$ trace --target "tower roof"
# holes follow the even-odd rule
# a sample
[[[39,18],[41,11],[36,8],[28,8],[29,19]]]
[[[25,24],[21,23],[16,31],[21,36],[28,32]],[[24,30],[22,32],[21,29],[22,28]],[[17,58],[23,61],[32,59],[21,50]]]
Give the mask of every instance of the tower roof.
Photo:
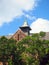
[[[24,27],[28,27],[29,26],[27,22],[28,21],[24,21],[23,25],[21,26]]]
[[[29,26],[27,21],[24,21],[23,25],[20,27],[21,29],[24,28],[29,28],[31,30],[30,26]]]

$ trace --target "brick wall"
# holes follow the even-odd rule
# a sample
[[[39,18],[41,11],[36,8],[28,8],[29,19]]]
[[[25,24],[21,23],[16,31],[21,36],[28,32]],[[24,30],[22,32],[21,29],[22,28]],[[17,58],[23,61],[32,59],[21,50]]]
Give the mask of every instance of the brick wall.
[[[17,41],[19,41],[23,39],[25,36],[26,38],[26,35],[23,31],[19,29],[19,30],[11,37]]]

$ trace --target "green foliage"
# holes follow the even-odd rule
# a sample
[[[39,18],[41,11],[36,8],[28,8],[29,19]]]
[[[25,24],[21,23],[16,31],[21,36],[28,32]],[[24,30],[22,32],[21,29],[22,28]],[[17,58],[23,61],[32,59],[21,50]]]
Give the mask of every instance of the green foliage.
[[[42,38],[43,37],[47,34],[46,33],[41,31],[39,34]]]
[[[0,61],[8,62],[9,65],[40,65],[40,61],[43,57],[49,53],[49,40],[40,40],[40,35],[42,35],[42,37],[44,36],[42,31],[42,32],[39,34],[36,33],[36,34],[34,34],[32,36],[28,36],[21,40],[21,41],[17,42],[14,40],[13,39],[7,39],[7,38],[3,37],[0,38]],[[48,65],[48,63],[47,64]],[[42,34],[41,34],[42,33]]]
[[[7,39],[7,38],[3,36],[3,37],[0,38],[0,61],[4,61],[4,62],[8,61],[9,58],[12,54],[12,57],[14,52],[15,54],[16,48],[16,41],[12,39]]]
[[[12,62],[12,61],[9,57],[8,61],[8,65],[13,65]]]
[[[49,53],[49,40],[40,40],[39,37],[40,37],[39,34],[35,34],[33,35],[31,36],[33,37],[28,36],[21,41],[17,43],[17,45],[20,51],[21,48],[20,58],[21,57],[20,59],[25,60],[23,62],[27,63],[24,65],[39,65],[40,63],[40,59],[43,57],[45,57],[43,56]],[[20,46],[20,47],[19,48],[19,46]]]

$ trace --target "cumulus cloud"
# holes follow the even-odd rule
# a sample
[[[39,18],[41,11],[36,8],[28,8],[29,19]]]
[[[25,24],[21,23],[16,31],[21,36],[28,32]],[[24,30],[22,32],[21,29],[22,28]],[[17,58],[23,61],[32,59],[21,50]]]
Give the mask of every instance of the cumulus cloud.
[[[41,31],[48,32],[49,32],[49,20],[44,19],[40,18],[38,18],[38,19],[34,21],[31,25],[31,30],[32,28],[31,33],[37,33]]]
[[[3,23],[8,23],[14,18],[17,16],[19,16],[23,15],[24,12],[22,11],[26,11],[27,12],[34,9],[37,5],[37,1],[39,0],[0,0],[0,25],[1,27]]]

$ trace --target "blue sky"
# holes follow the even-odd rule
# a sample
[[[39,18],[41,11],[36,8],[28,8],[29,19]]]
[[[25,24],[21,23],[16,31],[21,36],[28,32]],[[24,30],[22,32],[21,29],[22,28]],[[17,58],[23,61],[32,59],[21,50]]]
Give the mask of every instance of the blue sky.
[[[26,20],[32,29],[31,33],[32,33],[36,32],[34,33],[41,31],[49,32],[49,0],[17,0],[19,1],[15,0],[1,0],[0,3],[0,36],[5,35],[13,34],[18,30],[21,25],[22,27],[23,22]],[[6,3],[6,4],[5,5],[5,3]]]

